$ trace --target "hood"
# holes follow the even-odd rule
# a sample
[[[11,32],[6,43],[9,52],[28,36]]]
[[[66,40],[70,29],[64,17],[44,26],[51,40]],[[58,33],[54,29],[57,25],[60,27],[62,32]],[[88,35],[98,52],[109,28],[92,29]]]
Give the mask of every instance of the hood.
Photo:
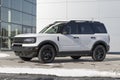
[[[40,37],[45,36],[43,37],[48,36],[53,36],[57,34],[50,34],[40,33],[36,33],[38,34],[34,33],[30,34],[29,32],[29,34],[27,33],[25,34],[21,34],[14,36],[17,37],[35,37],[42,36]]]
[[[27,33],[25,34],[21,34],[14,36],[17,37],[36,37],[42,35],[42,34],[31,33]]]

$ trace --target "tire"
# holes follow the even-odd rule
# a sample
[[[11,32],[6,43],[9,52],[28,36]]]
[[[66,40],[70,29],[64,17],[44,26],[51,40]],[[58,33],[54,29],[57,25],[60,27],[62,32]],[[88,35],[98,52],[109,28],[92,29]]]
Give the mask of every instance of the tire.
[[[74,60],[77,60],[81,58],[81,56],[72,56],[70,57]]]
[[[103,61],[105,59],[106,55],[106,51],[105,47],[101,45],[97,45],[94,49],[92,55],[92,59],[95,61]]]
[[[43,45],[39,51],[38,58],[41,63],[50,63],[54,61],[55,57],[55,48],[54,50],[53,46],[49,45],[44,45],[44,47]]]
[[[19,58],[25,61],[29,61],[33,58],[21,57]]]

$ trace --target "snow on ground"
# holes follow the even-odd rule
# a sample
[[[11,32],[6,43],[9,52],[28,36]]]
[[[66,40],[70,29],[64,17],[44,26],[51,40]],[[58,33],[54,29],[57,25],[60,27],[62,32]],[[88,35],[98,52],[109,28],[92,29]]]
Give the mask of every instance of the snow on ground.
[[[65,77],[120,77],[120,73],[113,72],[101,71],[86,69],[69,69],[55,68],[50,69],[36,68],[14,68],[4,67],[0,67],[0,73],[8,73],[23,74],[27,74],[25,73],[32,74],[38,74],[49,75],[53,75]]]
[[[4,57],[8,57],[9,55],[4,53],[0,53],[0,58]]]

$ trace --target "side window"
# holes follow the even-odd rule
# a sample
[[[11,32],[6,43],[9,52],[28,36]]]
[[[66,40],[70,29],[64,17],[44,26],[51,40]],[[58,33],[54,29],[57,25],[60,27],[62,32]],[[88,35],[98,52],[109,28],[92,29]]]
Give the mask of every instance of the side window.
[[[69,34],[77,34],[77,27],[75,22],[71,22],[69,23],[65,26],[63,30],[67,31]]]
[[[67,25],[65,25],[63,29],[63,33],[66,32],[64,33],[70,34],[71,32],[71,27]]]
[[[97,33],[107,33],[106,29],[104,25],[105,24],[95,23],[93,25],[94,32]]]
[[[78,33],[81,34],[93,34],[94,33],[92,29],[90,24],[88,23],[78,23]]]
[[[58,27],[60,26],[56,25],[52,27],[47,31],[45,32],[48,33],[52,34],[57,33],[58,29]]]

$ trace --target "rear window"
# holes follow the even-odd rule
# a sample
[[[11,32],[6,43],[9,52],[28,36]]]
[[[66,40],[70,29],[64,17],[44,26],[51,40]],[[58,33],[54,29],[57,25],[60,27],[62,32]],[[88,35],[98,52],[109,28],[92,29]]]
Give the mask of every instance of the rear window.
[[[93,23],[93,29],[95,33],[107,33],[106,29],[104,25],[105,24],[97,23]]]

